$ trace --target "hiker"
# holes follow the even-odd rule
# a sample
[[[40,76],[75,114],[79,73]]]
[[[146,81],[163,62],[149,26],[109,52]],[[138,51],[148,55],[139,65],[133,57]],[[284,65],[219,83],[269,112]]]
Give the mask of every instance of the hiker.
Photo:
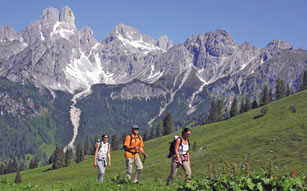
[[[191,177],[191,165],[189,151],[190,144],[189,139],[190,134],[191,136],[191,129],[187,128],[185,128],[182,132],[182,136],[180,136],[176,139],[175,148],[175,154],[172,156],[171,167],[170,175],[168,177],[166,182],[166,186],[168,186],[175,177],[178,169],[180,166],[184,169],[186,176],[186,182],[188,183],[191,181],[189,180]]]
[[[98,166],[99,173],[98,178],[98,180],[101,184],[103,181],[107,164],[107,160],[108,162],[109,168],[111,165],[111,160],[110,149],[110,145],[108,142],[108,138],[109,138],[108,134],[104,134],[103,136],[102,134],[102,140],[98,140],[96,147],[94,161],[94,167],[96,167]]]
[[[143,165],[140,158],[139,153],[140,151],[144,156],[144,160],[148,155],[145,153],[143,148],[144,144],[142,138],[139,134],[139,127],[136,125],[132,125],[131,128],[131,134],[130,134],[125,137],[124,144],[126,163],[126,176],[130,181],[132,172],[133,164],[135,164],[136,168],[136,172],[133,183],[138,183],[140,178],[141,172],[143,168]]]

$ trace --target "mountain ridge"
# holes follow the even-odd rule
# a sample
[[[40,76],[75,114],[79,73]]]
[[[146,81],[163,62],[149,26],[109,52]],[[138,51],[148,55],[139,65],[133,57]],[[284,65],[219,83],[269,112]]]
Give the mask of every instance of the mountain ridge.
[[[51,105],[48,112],[53,113],[57,121],[57,132],[56,137],[61,137],[59,142],[64,146],[68,144],[67,138],[73,133],[74,140],[84,140],[87,134],[92,137],[105,131],[111,134],[124,133],[129,123],[138,123],[145,128],[153,126],[168,112],[172,113],[175,126],[184,126],[207,116],[211,100],[222,99],[224,107],[229,106],[235,96],[243,97],[247,95],[251,99],[258,99],[264,85],[273,90],[278,79],[284,79],[285,83],[296,92],[299,87],[300,74],[307,69],[307,51],[295,49],[290,43],[279,40],[273,40],[264,48],[258,48],[247,42],[239,44],[234,41],[230,33],[222,29],[202,34],[189,36],[183,43],[173,45],[172,41],[164,34],[158,40],[141,33],[135,28],[122,24],[117,25],[107,36],[103,41],[99,42],[95,39],[92,29],[88,27],[78,30],[74,24],[75,18],[71,9],[66,6],[60,11],[55,8],[44,9],[39,20],[34,21],[21,32],[16,32],[10,27],[0,27],[0,76],[17,85],[31,84],[37,88],[37,93],[45,92]],[[18,105],[19,101],[17,97],[2,96]],[[60,97],[64,99],[63,104],[55,106],[52,100],[56,100]],[[61,116],[54,114],[55,110],[69,112]],[[73,110],[78,111],[76,116],[69,116]],[[6,91],[0,95],[10,95]],[[0,111],[5,114],[4,106]],[[68,135],[59,135],[65,131]],[[78,135],[78,128],[83,132]],[[92,111],[98,111],[93,116]],[[70,145],[75,145],[73,140]],[[8,123],[6,119],[0,119]],[[23,100],[22,94],[19,99]]]

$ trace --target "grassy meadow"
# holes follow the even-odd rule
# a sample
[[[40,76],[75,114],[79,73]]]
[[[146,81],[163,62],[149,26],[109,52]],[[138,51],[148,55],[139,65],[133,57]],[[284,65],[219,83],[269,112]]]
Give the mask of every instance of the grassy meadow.
[[[264,116],[256,119],[254,117],[261,114],[262,107],[249,111],[227,120],[192,128],[191,143],[191,150],[192,174],[193,178],[200,180],[213,176],[216,178],[220,177],[228,171],[234,173],[235,166],[239,170],[241,174],[247,173],[256,176],[263,173],[264,169],[277,176],[289,175],[294,168],[298,176],[306,176],[307,170],[307,91],[303,91],[266,105],[266,112]],[[21,172],[22,183],[18,185],[14,184],[16,173],[0,176],[0,190],[91,190],[166,190],[176,190],[182,183],[184,179],[184,175],[183,170],[179,170],[175,182],[169,187],[165,187],[165,182],[170,170],[170,159],[165,157],[168,152],[169,143],[175,135],[181,134],[176,132],[171,135],[165,136],[147,141],[145,143],[145,152],[149,155],[145,161],[140,183],[139,185],[121,184],[115,176],[124,177],[125,173],[125,166],[124,151],[111,151],[112,166],[107,168],[105,178],[103,184],[98,184],[96,180],[99,170],[93,167],[94,156],[88,156],[86,160],[78,164],[72,163],[67,167],[56,170],[49,170],[51,165]]]

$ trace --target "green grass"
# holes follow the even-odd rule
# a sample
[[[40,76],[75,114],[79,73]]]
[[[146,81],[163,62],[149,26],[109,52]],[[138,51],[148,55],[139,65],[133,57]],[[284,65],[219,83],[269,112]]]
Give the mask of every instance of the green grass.
[[[254,119],[254,117],[260,114],[261,107],[242,114],[228,120],[193,128],[191,137],[190,138],[192,145],[196,142],[198,146],[196,151],[191,151],[192,172],[193,176],[200,179],[208,176],[208,166],[211,160],[214,165],[217,173],[221,172],[223,161],[227,161],[230,165],[236,162],[243,166],[247,160],[249,162],[251,174],[257,174],[261,173],[261,167],[272,164],[274,173],[281,175],[289,174],[292,168],[297,170],[298,174],[307,173],[307,91],[303,91],[292,95],[280,100],[271,103],[266,106],[268,110],[264,117]],[[91,190],[94,190],[100,186],[95,183],[98,172],[93,166],[93,156],[89,156],[88,159],[78,164],[72,164],[68,167],[56,170],[45,171],[52,166],[47,166],[31,170],[21,172],[22,181],[21,185],[26,186],[30,184],[35,186],[39,189],[50,189],[61,188],[62,184],[81,185],[91,182],[97,186]],[[144,168],[142,175],[141,180],[144,185],[134,185],[136,190],[140,187],[144,188],[147,184],[158,185],[157,189],[164,189],[165,182],[170,170],[170,160],[165,157],[168,151],[169,143],[175,134],[180,134],[176,132],[171,135],[150,140],[145,142],[145,150],[149,156],[145,161]],[[112,189],[114,185],[110,182],[110,178],[119,175],[124,176],[125,170],[125,163],[123,150],[111,152],[112,162],[112,167],[107,168],[104,185],[109,185]],[[7,179],[9,183],[13,183],[16,173],[1,176],[0,180]],[[184,178],[182,170],[177,173],[177,178],[180,182]],[[294,106],[296,110],[295,114],[289,110],[290,106]],[[168,189],[176,189],[173,185]],[[204,150],[199,150],[201,146]]]

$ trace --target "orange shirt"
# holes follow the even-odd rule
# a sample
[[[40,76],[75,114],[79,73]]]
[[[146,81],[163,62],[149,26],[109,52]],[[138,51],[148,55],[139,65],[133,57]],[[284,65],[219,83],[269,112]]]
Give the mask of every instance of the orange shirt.
[[[133,134],[130,135],[132,136],[128,135],[125,137],[124,146],[134,147],[136,146],[143,147],[144,145],[143,140],[141,136],[136,136]],[[135,158],[139,157],[139,154],[137,153],[135,153],[133,152],[137,152],[141,149],[135,150],[137,149],[130,149],[127,151],[125,151],[125,157],[128,158]]]

